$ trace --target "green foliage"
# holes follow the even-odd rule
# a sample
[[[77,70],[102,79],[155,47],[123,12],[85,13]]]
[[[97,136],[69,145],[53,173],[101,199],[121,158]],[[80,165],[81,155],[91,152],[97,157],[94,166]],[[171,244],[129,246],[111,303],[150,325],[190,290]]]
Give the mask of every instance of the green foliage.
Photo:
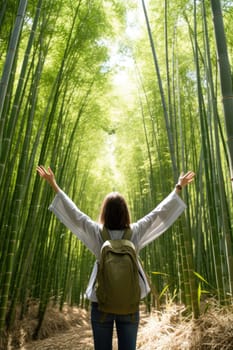
[[[161,296],[169,295],[182,302],[198,316],[200,300],[203,294],[202,283],[209,285],[220,302],[225,302],[232,293],[232,282],[230,277],[232,234],[232,192],[229,177],[229,165],[218,75],[216,52],[210,5],[201,2],[173,1],[161,3],[151,2],[147,9],[158,67],[156,72],[141,5],[131,1],[43,1],[29,0],[24,21],[11,70],[5,98],[1,101],[3,108],[0,118],[4,120],[1,137],[2,151],[0,157],[0,220],[1,224],[0,255],[0,303],[6,307],[0,317],[10,327],[14,322],[16,306],[20,305],[22,317],[26,311],[28,301],[36,300],[40,302],[37,335],[48,303],[52,301],[62,307],[65,302],[85,306],[86,302],[84,294],[94,258],[47,210],[53,196],[47,185],[41,183],[34,170],[38,163],[51,165],[61,186],[83,211],[97,221],[101,202],[106,193],[115,190],[122,192],[129,202],[133,222],[157,205],[172,189],[180,171],[192,169],[197,173],[195,183],[181,194],[187,205],[186,213],[162,236],[141,252],[147,272],[160,271],[159,275],[152,274],[152,282]],[[16,19],[18,1],[5,1],[0,16],[0,70],[4,72],[10,37]],[[230,61],[232,56],[232,6],[224,0],[222,7]],[[164,284],[161,276],[170,276]]]

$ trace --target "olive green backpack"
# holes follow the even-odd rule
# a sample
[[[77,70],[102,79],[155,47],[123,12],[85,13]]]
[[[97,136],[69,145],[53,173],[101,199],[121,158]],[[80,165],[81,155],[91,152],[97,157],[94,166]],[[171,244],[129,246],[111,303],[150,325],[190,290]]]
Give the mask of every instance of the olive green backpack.
[[[99,310],[105,313],[124,314],[131,314],[137,311],[140,303],[140,295],[139,276],[137,258],[135,247],[131,240],[132,233],[131,229],[126,229],[122,238],[123,239],[111,240],[108,230],[104,227],[101,234],[104,243],[101,249],[101,257],[98,265],[96,293],[98,301]]]

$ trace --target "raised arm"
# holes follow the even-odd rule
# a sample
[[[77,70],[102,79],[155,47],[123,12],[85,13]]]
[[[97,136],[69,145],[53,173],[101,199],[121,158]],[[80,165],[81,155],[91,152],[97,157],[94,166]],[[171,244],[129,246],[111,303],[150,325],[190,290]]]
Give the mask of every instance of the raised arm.
[[[38,173],[43,179],[47,181],[56,193],[57,193],[53,201],[50,205],[49,208],[64,225],[81,240],[92,253],[98,258],[100,254],[100,250],[102,243],[99,233],[99,224],[94,221],[87,215],[80,210],[76,205],[61,189],[56,182],[55,176],[53,172],[49,166],[47,171],[45,167],[40,165],[36,169]]]
[[[40,165],[41,166],[37,166],[36,170],[41,177],[47,181],[56,193],[60,191],[60,187],[57,185],[56,181],[55,176],[51,168],[49,166],[47,171],[44,166]]]

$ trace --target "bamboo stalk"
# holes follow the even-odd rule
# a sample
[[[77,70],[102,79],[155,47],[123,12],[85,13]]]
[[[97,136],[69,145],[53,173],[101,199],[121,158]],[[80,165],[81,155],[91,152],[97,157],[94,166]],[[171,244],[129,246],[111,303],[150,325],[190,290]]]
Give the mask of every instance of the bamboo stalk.
[[[27,5],[27,0],[20,0],[16,19],[9,45],[9,47],[5,63],[1,80],[0,85],[0,159],[3,151],[2,146],[2,142],[5,124],[5,115],[3,114],[3,110],[9,82],[11,72],[12,68],[16,55],[18,45],[23,24],[23,21]],[[0,175],[2,178],[2,171],[0,171]],[[0,170],[3,166],[0,163]],[[0,323],[0,330],[1,328],[1,321]]]

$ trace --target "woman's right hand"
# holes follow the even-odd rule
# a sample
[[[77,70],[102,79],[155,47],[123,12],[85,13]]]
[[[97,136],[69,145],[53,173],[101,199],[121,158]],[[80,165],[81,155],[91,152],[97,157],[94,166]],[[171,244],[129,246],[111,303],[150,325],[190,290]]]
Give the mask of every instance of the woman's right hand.
[[[183,187],[187,186],[189,184],[194,180],[195,174],[193,171],[188,171],[185,175],[184,172],[181,173],[179,177],[178,182],[175,187],[175,189],[176,193],[180,193]]]
[[[56,193],[57,192],[60,190],[60,189],[56,182],[55,176],[51,168],[49,166],[47,171],[44,166],[40,165],[41,166],[37,166],[36,169],[39,175],[49,183]]]
[[[194,180],[195,174],[193,171],[189,171],[185,174],[182,172],[179,177],[178,182],[178,184],[182,186],[183,187],[187,186],[189,184]]]

